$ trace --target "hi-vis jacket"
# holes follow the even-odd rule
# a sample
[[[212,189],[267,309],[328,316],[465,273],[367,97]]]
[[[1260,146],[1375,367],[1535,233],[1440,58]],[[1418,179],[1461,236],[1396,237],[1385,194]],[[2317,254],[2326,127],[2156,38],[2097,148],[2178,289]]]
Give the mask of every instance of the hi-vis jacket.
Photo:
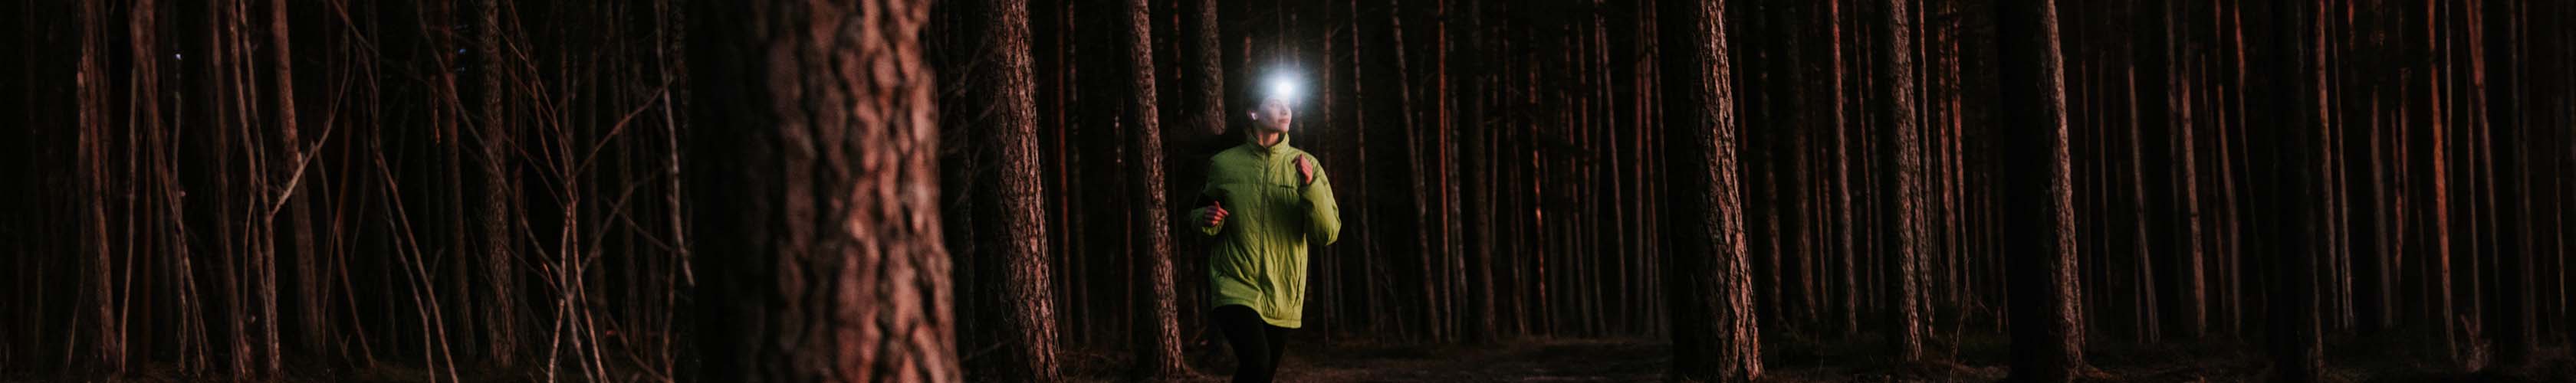
[[[1210,281],[1215,293],[1212,307],[1241,304],[1255,311],[1270,325],[1288,328],[1301,328],[1309,241],[1328,245],[1336,240],[1341,226],[1329,179],[1312,155],[1290,146],[1285,135],[1277,144],[1265,146],[1251,140],[1211,157],[1207,183],[1201,190],[1202,198],[1217,201],[1230,215],[1215,227],[1199,227],[1203,233],[1218,237],[1208,260]],[[1310,184],[1301,179],[1295,160],[1302,158],[1313,167],[1314,179]],[[1190,212],[1192,223],[1206,211],[1208,202]]]

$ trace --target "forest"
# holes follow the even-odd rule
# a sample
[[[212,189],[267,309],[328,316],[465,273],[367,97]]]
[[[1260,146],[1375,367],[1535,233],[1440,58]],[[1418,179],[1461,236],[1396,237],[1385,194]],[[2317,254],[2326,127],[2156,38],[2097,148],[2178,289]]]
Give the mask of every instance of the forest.
[[[1215,205],[1260,211],[1214,190],[1230,152],[1271,148],[1269,100],[1293,112],[1276,144],[1306,153],[1295,164],[1338,215],[1337,232],[1282,240],[1302,325],[1269,337],[1281,382],[1663,381],[1692,382],[1993,381],[2576,382],[2576,225],[2576,2],[2544,0],[943,0],[31,0],[8,3],[0,67],[0,276],[0,381],[251,382],[1206,382],[1255,380],[1216,306],[1246,229],[1203,225]]]

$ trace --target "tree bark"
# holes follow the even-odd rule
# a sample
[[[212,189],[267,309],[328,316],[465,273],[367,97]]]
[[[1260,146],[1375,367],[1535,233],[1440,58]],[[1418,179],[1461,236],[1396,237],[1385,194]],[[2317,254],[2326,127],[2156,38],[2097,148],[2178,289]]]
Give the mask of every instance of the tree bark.
[[[1225,77],[1218,7],[1219,0],[1188,0],[1180,19],[1185,35],[1181,51],[1187,56],[1182,83],[1188,98],[1195,108],[1189,111],[1189,121],[1201,136],[1212,137],[1223,135],[1226,131]]]
[[[936,132],[930,68],[924,62],[918,36],[928,16],[926,2],[863,0],[848,3],[702,2],[703,32],[694,43],[700,78],[730,80],[697,82],[703,125],[739,127],[744,134],[699,141],[702,156],[714,169],[697,194],[713,201],[697,227],[707,228],[700,250],[736,254],[698,258],[710,278],[701,338],[707,367],[703,380],[790,382],[956,381],[961,378],[954,344],[948,259],[938,226],[935,146]]]
[[[485,356],[490,363],[503,367],[514,365],[519,344],[517,323],[519,319],[518,264],[512,252],[516,237],[515,176],[513,169],[515,130],[510,125],[518,122],[510,112],[516,101],[509,87],[517,85],[509,76],[516,72],[505,59],[501,9],[507,0],[485,0],[478,15],[482,24],[478,50],[482,58],[483,98],[480,142],[482,190],[481,229],[485,290],[483,309],[487,337]]]
[[[2457,309],[2453,297],[2451,264],[2453,255],[2450,186],[2453,173],[2450,144],[2452,123],[2445,120],[2445,90],[2448,86],[2443,77],[2444,70],[2439,57],[2426,54],[2421,63],[2428,71],[2424,103],[2428,108],[2424,125],[2417,125],[2431,159],[2421,171],[2431,178],[2429,184],[2420,186],[2430,197],[2430,214],[2424,228],[2429,231],[2425,251],[2430,266],[2424,278],[2429,282],[2425,294],[2430,302],[2422,320],[2432,324],[2431,328],[2440,331],[2434,337],[2446,365],[2459,363],[2459,341],[2453,316]],[[2423,20],[2426,31],[2422,41],[2431,50],[2442,46],[2439,36],[2434,34],[2435,13],[2427,12]],[[2427,1],[2428,8],[2436,2]]]
[[[962,73],[941,76],[955,81],[943,102],[961,110],[946,112],[971,128],[962,147],[993,151],[991,170],[978,172],[978,182],[987,186],[972,188],[972,203],[990,214],[973,222],[977,245],[983,254],[971,254],[995,267],[972,267],[1000,280],[970,289],[979,308],[995,327],[983,331],[1000,344],[992,375],[976,378],[1009,381],[1053,381],[1062,379],[1053,280],[1049,263],[1045,198],[1038,144],[1034,67],[1027,2],[1010,0],[987,0],[953,5],[962,8],[953,19],[961,37],[953,40],[971,44],[971,50],[950,67]]]
[[[1468,97],[1463,107],[1468,108],[1460,115],[1468,117],[1458,128],[1464,137],[1460,150],[1464,152],[1459,172],[1469,189],[1463,194],[1470,200],[1459,209],[1461,221],[1469,226],[1465,234],[1463,256],[1467,268],[1466,309],[1461,338],[1470,343],[1493,343],[1501,338],[1497,329],[1495,288],[1498,283],[1494,279],[1495,239],[1493,202],[1495,185],[1492,157],[1493,125],[1484,123],[1480,116],[1486,115],[1486,97]],[[1483,27],[1481,2],[1468,2],[1467,22],[1452,25],[1463,25],[1464,53],[1460,54],[1466,85],[1472,94],[1491,95],[1486,77],[1491,68],[1485,61],[1487,35]]]
[[[1852,160],[1850,154],[1852,143],[1848,136],[1857,128],[1850,120],[1851,111],[1845,106],[1846,74],[1843,30],[1844,18],[1841,8],[1842,0],[1829,0],[1826,22],[1830,25],[1833,57],[1833,89],[1829,96],[1834,100],[1834,135],[1830,157],[1834,163],[1832,186],[1834,198],[1836,253],[1839,287],[1841,329],[1848,331],[1861,331],[1859,318],[1864,294],[1857,290],[1860,285],[1857,271],[1862,265],[1855,260],[1861,255],[1855,239],[1858,227],[1853,196],[1855,192]]]
[[[1658,24],[1663,45],[1676,48],[1661,58],[1670,87],[1664,88],[1674,110],[1663,123],[1676,138],[1667,142],[1675,169],[1684,169],[1670,185],[1677,216],[1666,240],[1675,246],[1665,286],[1669,293],[1674,354],[1672,377],[1680,381],[1750,381],[1763,375],[1744,234],[1735,148],[1736,127],[1722,0],[1664,0],[1658,4],[1665,21]]]
[[[1919,143],[1919,123],[1914,101],[1914,27],[1909,14],[1909,0],[1887,0],[1880,11],[1888,24],[1872,29],[1881,58],[1876,68],[1878,82],[1887,93],[1873,98],[1879,125],[1891,132],[1881,135],[1878,156],[1884,183],[1894,191],[1880,194],[1881,202],[1889,211],[1881,222],[1889,233],[1885,238],[1891,257],[1888,277],[1895,280],[1887,285],[1891,313],[1889,335],[1893,353],[1900,361],[1913,362],[1924,357],[1922,340],[1924,329],[1920,300],[1922,294],[1917,261],[1925,249],[1921,223],[1923,215],[1922,164]]]
[[[2057,9],[2055,0],[2009,0],[1997,2],[1999,49],[2000,108],[2005,112],[2000,175],[2003,201],[2037,201],[2034,207],[2003,215],[2006,231],[2033,235],[2036,239],[2003,242],[2009,264],[2012,335],[2012,380],[2024,382],[2064,382],[2073,380],[2085,367],[2076,275],[2076,226],[2070,180],[2072,167],[2068,153],[2063,62],[2059,52]]]
[[[80,80],[75,85],[77,114],[78,166],[83,181],[80,187],[84,214],[81,229],[82,294],[88,298],[79,300],[78,320],[96,327],[77,326],[93,330],[88,339],[75,338],[74,342],[93,342],[79,361],[108,371],[121,372],[128,355],[124,348],[126,336],[116,292],[113,232],[110,227],[115,220],[109,213],[109,196],[117,193],[111,186],[110,130],[112,126],[111,81],[106,81],[109,27],[99,3],[83,2],[78,6],[79,30],[79,54],[75,73]]]
[[[2161,106],[2149,110],[2171,110],[2172,148],[2168,154],[2178,161],[2172,174],[2178,185],[2174,195],[2180,219],[2174,254],[2178,254],[2174,272],[2181,296],[2175,298],[2178,318],[2174,325],[2181,338],[2196,339],[2206,333],[2207,323],[2205,245],[2210,242],[2203,234],[2198,158],[2201,147],[2193,134],[2199,121],[2195,120],[2193,97],[2198,84],[2188,77],[2191,71],[2181,56],[2189,52],[2179,40],[2189,37],[2176,19],[2184,16],[2170,2],[2159,0],[2150,2],[2156,6],[2157,42],[2150,52],[2155,59],[2147,65],[2157,68],[2152,76],[2165,87],[2166,96],[2150,99]]]
[[[1149,323],[1135,333],[1135,349],[1139,351],[1137,375],[1148,380],[1185,378],[1189,373],[1181,358],[1180,340],[1169,222],[1167,215],[1164,160],[1156,92],[1151,13],[1148,0],[1127,0],[1124,4],[1125,17],[1121,43],[1134,76],[1129,83],[1131,95],[1128,106],[1132,155],[1137,156],[1132,164],[1137,167],[1132,190],[1136,209],[1134,240],[1144,253],[1136,255],[1138,273],[1145,278],[1146,288],[1136,291],[1143,302],[1135,319]]]

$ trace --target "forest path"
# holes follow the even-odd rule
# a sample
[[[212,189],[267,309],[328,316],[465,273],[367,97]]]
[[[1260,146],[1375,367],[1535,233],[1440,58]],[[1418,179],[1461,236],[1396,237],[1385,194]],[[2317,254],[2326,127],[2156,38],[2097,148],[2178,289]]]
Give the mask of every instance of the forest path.
[[[1631,382],[1660,380],[1670,359],[1669,344],[1631,340],[1537,340],[1485,346],[1404,346],[1338,345],[1330,347],[1292,344],[1278,380],[1288,382]],[[1231,371],[1211,371],[1211,375]]]
[[[1277,380],[1283,382],[1661,382],[1669,369],[1671,345],[1663,339],[1529,339],[1491,345],[1384,345],[1346,342],[1329,346],[1312,343],[1292,343]],[[1961,366],[1898,368],[1846,354],[1861,353],[1876,349],[1855,345],[1837,345],[1822,355],[1810,348],[1771,356],[1763,382],[1910,382],[1989,381],[2002,378],[2002,368]],[[1198,366],[1203,376],[1194,382],[1228,382],[1234,362],[1225,355]]]

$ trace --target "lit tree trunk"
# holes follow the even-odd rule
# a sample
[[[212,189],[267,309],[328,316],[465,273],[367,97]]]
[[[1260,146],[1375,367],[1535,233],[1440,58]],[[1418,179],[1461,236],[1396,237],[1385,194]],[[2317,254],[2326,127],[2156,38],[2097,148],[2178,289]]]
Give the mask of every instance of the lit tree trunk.
[[[1665,0],[1659,3],[1659,39],[1669,48],[1661,61],[1672,87],[1665,88],[1674,112],[1662,123],[1676,138],[1666,142],[1674,169],[1683,169],[1670,186],[1677,217],[1667,239],[1674,247],[1665,285],[1670,301],[1674,353],[1672,376],[1677,381],[1750,381],[1762,375],[1761,356],[1744,236],[1735,148],[1735,117],[1725,34],[1724,3],[1720,0]]]
[[[2174,174],[2178,190],[2174,195],[2180,209],[2181,227],[2175,254],[2179,254],[2176,276],[2182,296],[2176,298],[2179,318],[2176,325],[2181,337],[2196,340],[2206,332],[2207,322],[2205,244],[2210,242],[2204,236],[2201,223],[2200,176],[2197,166],[2200,146],[2194,136],[2196,125],[2193,97],[2198,84],[2186,78],[2189,71],[2175,72],[2184,67],[2177,53],[2185,52],[2175,40],[2184,34],[2174,19],[2179,15],[2174,6],[2164,1],[2153,1],[2157,6],[2160,40],[2153,53],[2158,60],[2148,64],[2162,69],[2157,77],[2173,95],[2157,99],[2166,106],[2149,110],[2171,110],[2174,118],[2170,126],[2174,134],[2171,155],[2179,161]]]
[[[1048,194],[1042,180],[1038,138],[1029,11],[1024,1],[978,1],[948,4],[959,8],[945,22],[961,35],[950,40],[964,43],[968,50],[947,56],[951,71],[940,76],[952,84],[942,101],[951,108],[943,114],[964,117],[949,120],[951,132],[964,132],[962,147],[993,151],[989,170],[977,171],[971,201],[986,217],[966,223],[974,226],[964,240],[974,241],[981,254],[960,254],[977,258],[973,274],[999,279],[963,290],[976,302],[973,323],[988,323],[993,327],[978,331],[1000,348],[990,363],[978,363],[972,367],[992,366],[994,374],[975,378],[1007,381],[1061,381],[1057,324],[1048,255],[1044,199]]]
[[[2431,177],[2429,184],[2420,186],[2430,197],[2430,215],[2424,227],[2429,231],[2425,253],[2431,266],[2425,273],[2429,285],[2424,293],[2430,304],[2422,320],[2432,324],[2431,329],[2438,330],[2435,339],[2445,365],[2459,363],[2459,341],[2453,316],[2456,308],[2452,293],[2452,235],[2450,186],[2452,174],[2449,144],[2452,124],[2446,120],[2444,91],[2448,86],[2443,77],[2444,68],[2438,56],[2426,55],[2421,63],[2429,71],[2423,105],[2428,106],[2424,125],[2416,125],[2426,139],[2419,139],[2430,152],[2430,160],[2421,171]],[[2421,43],[2437,51],[2441,45],[2440,36],[2432,32],[2436,18],[2428,12],[2423,19],[2426,32]]]
[[[1135,194],[1135,240],[1143,252],[1134,257],[1139,263],[1137,272],[1145,278],[1146,288],[1137,290],[1143,303],[1134,319],[1148,323],[1135,333],[1135,348],[1138,352],[1137,375],[1149,380],[1187,377],[1188,371],[1181,358],[1174,270],[1170,256],[1171,240],[1167,213],[1163,150],[1158,117],[1150,7],[1148,0],[1126,0],[1124,4],[1125,15],[1121,37],[1128,65],[1134,75],[1129,84],[1132,99],[1128,105],[1131,145],[1136,173],[1131,191]]]
[[[2238,184],[2244,177],[2245,154],[2241,153],[2242,131],[2246,125],[2245,92],[2240,84],[2245,77],[2245,48],[2240,37],[2243,32],[2241,5],[2236,4],[2222,4],[2226,27],[2221,35],[2227,37],[2229,49],[2223,51],[2221,86],[2228,90],[2212,92],[2220,97],[2217,122],[2211,130],[2216,148],[2217,202],[2223,212],[2217,232],[2223,234],[2217,248],[2221,250],[2220,284],[2223,288],[2225,315],[2219,322],[2225,333],[2243,335],[2244,323],[2252,317],[2246,308],[2247,289],[2243,282],[2246,275],[2244,256],[2244,201],[2238,199]]]
[[[1463,241],[1467,283],[1466,312],[1463,319],[1462,339],[1475,343],[1490,343],[1498,340],[1493,273],[1495,250],[1493,206],[1494,182],[1491,148],[1493,124],[1482,123],[1486,108],[1485,97],[1470,97],[1463,103],[1465,120],[1458,128],[1464,138],[1461,147],[1463,165],[1458,166],[1466,187],[1464,194],[1469,200],[1458,216],[1468,227]],[[1491,87],[1485,79],[1490,67],[1482,57],[1487,54],[1485,41],[1491,37],[1483,31],[1481,2],[1468,2],[1467,22],[1451,25],[1463,25],[1465,44],[1459,44],[1466,52],[1460,55],[1466,81],[1462,81],[1472,94],[1490,94]]]
[[[1887,0],[1880,11],[1888,24],[1872,29],[1882,59],[1877,62],[1878,81],[1887,94],[1872,97],[1880,125],[1892,134],[1881,134],[1878,157],[1885,183],[1895,191],[1881,194],[1881,202],[1889,211],[1881,221],[1890,234],[1883,237],[1892,256],[1888,277],[1895,280],[1887,286],[1891,311],[1890,345],[1898,360],[1910,362],[1922,358],[1924,328],[1920,302],[1921,291],[1917,261],[1925,249],[1921,224],[1923,214],[1922,165],[1918,143],[1918,122],[1914,100],[1913,20],[1909,16],[1909,0]]]
[[[486,286],[483,307],[487,338],[485,353],[490,364],[505,367],[515,364],[519,343],[517,326],[520,306],[517,273],[520,268],[512,252],[518,230],[515,226],[515,173],[513,169],[515,130],[510,125],[518,122],[510,108],[518,105],[509,87],[519,85],[507,76],[516,72],[505,59],[501,11],[504,0],[485,0],[478,15],[482,24],[478,50],[482,59],[483,97],[480,143],[482,187],[481,226],[483,267]]]
[[[75,86],[78,145],[78,167],[83,181],[79,188],[84,221],[80,223],[81,242],[83,294],[89,298],[79,300],[77,320],[94,326],[73,326],[93,330],[89,339],[73,339],[75,343],[94,342],[77,361],[110,371],[122,372],[126,360],[125,339],[126,333],[115,294],[113,233],[109,227],[116,221],[109,214],[109,196],[114,194],[110,181],[112,155],[108,154],[113,114],[109,91],[115,87],[105,80],[108,71],[107,42],[110,29],[99,3],[83,2],[78,6],[79,32],[79,55],[75,72],[80,80]]]
[[[697,82],[703,125],[737,127],[743,134],[699,140],[711,176],[694,194],[713,202],[699,214],[703,249],[733,255],[698,258],[708,280],[701,338],[707,367],[702,380],[753,382],[949,382],[961,379],[953,336],[948,256],[942,247],[937,212],[935,122],[930,73],[917,40],[929,7],[918,1],[861,0],[829,4],[774,1],[701,3],[702,26],[695,58],[701,79],[728,79]]]
[[[1843,19],[1841,8],[1842,0],[1829,0],[1826,22],[1830,24],[1833,58],[1833,89],[1829,96],[1834,99],[1834,137],[1830,156],[1834,164],[1832,185],[1836,216],[1835,225],[1837,273],[1841,288],[1837,289],[1842,300],[1840,309],[1841,329],[1845,331],[1860,331],[1859,316],[1863,295],[1859,290],[1858,268],[1862,266],[1855,260],[1859,255],[1855,234],[1859,227],[1856,223],[1855,205],[1852,197],[1855,193],[1849,135],[1856,127],[1850,120],[1851,113],[1844,103],[1846,69],[1842,31]]]
[[[1432,212],[1434,190],[1425,163],[1433,160],[1424,153],[1426,145],[1416,101],[1414,80],[1407,52],[1413,49],[1405,41],[1404,12],[1400,2],[1389,1],[1388,17],[1397,81],[1398,107],[1407,166],[1406,175],[1412,202],[1414,222],[1429,222],[1437,219]],[[1416,318],[1419,334],[1438,337],[1440,325],[1444,321],[1438,277],[1443,269],[1438,264],[1439,251],[1443,246],[1439,239],[1441,225],[1415,224],[1414,252],[1419,262],[1414,276],[1420,287],[1416,306],[1420,311]],[[1545,276],[1544,263],[1537,270]]]
[[[2128,34],[2127,50],[2114,53],[2126,55],[2127,67],[2119,71],[2125,106],[2119,112],[2126,115],[2126,175],[2114,179],[2127,185],[2127,221],[2132,227],[2120,234],[2130,238],[2127,276],[2131,281],[2128,310],[2131,314],[2132,334],[2139,343],[2155,343],[2161,339],[2160,296],[2168,294],[2158,288],[2156,254],[2157,241],[2163,240],[2160,216],[2166,211],[2154,207],[2164,201],[2162,182],[2150,183],[2148,179],[2166,174],[2168,159],[2151,152],[2149,148],[2174,144],[2158,141],[2166,137],[2146,133],[2151,129],[2166,129],[2167,116],[2173,109],[2162,100],[2169,88],[2161,83],[2163,77],[2157,57],[2161,50],[2160,4],[2133,3],[2125,11],[2139,31]]]
[[[313,245],[313,227],[309,205],[312,197],[308,196],[303,181],[311,180],[306,160],[303,141],[299,137],[294,97],[292,61],[290,54],[287,1],[270,1],[271,37],[278,75],[276,79],[280,137],[288,155],[285,162],[290,179],[283,194],[287,214],[294,226],[291,238],[296,259],[294,264],[299,290],[295,295],[299,307],[295,307],[295,331],[297,347],[318,352],[328,345],[323,321],[325,306],[316,300],[321,298],[320,290],[313,281],[319,277],[315,260],[319,255]],[[135,12],[142,13],[149,3],[138,3]],[[156,57],[158,54],[138,54],[137,57]]]
[[[2007,232],[2027,234],[2035,239],[2005,241],[2012,329],[2012,380],[2024,382],[2068,382],[2085,367],[2076,275],[2076,225],[2070,180],[2072,167],[2068,153],[2063,62],[2059,53],[2057,10],[2053,0],[2005,0],[1997,3],[2000,68],[2000,108],[2005,113],[1999,162],[2003,201],[2034,201],[2035,208],[2019,209],[2001,216]]]

